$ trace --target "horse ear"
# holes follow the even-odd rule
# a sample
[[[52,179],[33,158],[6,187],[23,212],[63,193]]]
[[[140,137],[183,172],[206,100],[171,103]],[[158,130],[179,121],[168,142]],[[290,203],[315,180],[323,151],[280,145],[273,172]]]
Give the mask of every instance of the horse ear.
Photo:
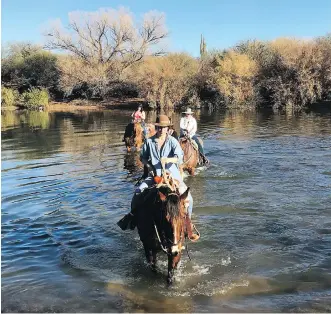
[[[183,194],[181,194],[180,199],[182,200],[186,199],[190,190],[189,186]]]
[[[166,195],[159,191],[158,192],[159,196],[161,200],[161,201],[165,201],[166,199]]]

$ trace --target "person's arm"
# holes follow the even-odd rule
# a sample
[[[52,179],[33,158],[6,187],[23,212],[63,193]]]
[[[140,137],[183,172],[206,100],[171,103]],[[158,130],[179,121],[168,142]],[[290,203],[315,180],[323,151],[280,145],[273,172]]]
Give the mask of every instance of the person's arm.
[[[146,175],[146,169],[148,174],[149,175],[156,176],[156,171],[150,160],[150,150],[149,141],[145,141],[140,155],[140,159],[144,166],[144,172]]]
[[[134,118],[135,113],[134,111],[131,115],[132,118]]]
[[[144,120],[145,120],[146,116],[145,115],[145,111],[142,111],[141,115],[141,119]]]
[[[184,118],[181,118],[180,123],[180,129],[183,130],[185,129],[185,123]]]
[[[191,133],[193,137],[196,133],[197,131],[197,122],[195,118],[194,118],[192,122],[193,126],[192,127]]]
[[[181,118],[180,123],[180,133],[182,137],[184,135],[185,137],[187,130],[186,120],[185,118]]]
[[[178,158],[178,163],[180,166],[183,162],[183,151],[179,143],[176,139],[172,139],[172,147],[174,156]]]
[[[149,151],[148,141],[145,141],[145,144],[144,142],[142,150],[140,154],[140,159],[143,164],[146,165],[149,163],[150,152]]]

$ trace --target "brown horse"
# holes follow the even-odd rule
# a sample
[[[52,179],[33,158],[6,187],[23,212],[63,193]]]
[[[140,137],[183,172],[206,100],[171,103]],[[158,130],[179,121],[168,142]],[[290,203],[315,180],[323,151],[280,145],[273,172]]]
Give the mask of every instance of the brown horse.
[[[179,142],[182,149],[184,153],[182,168],[183,171],[187,171],[190,175],[194,175],[195,174],[195,170],[198,165],[203,164],[197,145],[194,141],[189,138],[185,136],[180,138]],[[198,138],[201,144],[202,145],[203,145],[202,140]]]
[[[131,121],[126,127],[123,141],[124,141],[128,152],[130,152],[133,147],[134,147],[139,151],[141,148],[144,142],[145,137],[144,135],[142,123],[138,122],[132,123]],[[146,124],[147,132],[148,130],[148,136],[146,137],[149,137],[155,134],[155,129],[154,125],[150,124]]]
[[[168,257],[168,269],[167,280],[168,284],[172,284],[174,272],[181,258],[182,250],[184,249],[185,229],[187,225],[187,217],[185,206],[185,201],[188,195],[189,187],[181,196],[177,190],[173,190],[169,185],[165,184],[158,185],[145,190],[140,197],[140,204],[137,213],[136,221],[139,235],[144,247],[146,259],[153,270],[156,270],[157,253],[162,250]]]

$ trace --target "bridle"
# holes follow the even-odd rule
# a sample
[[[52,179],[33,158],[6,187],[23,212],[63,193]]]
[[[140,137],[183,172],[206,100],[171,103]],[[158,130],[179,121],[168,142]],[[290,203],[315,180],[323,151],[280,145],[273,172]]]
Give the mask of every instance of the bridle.
[[[164,238],[165,242],[170,243],[170,245],[171,246],[167,247],[164,246],[162,241],[156,224],[154,219],[154,221],[153,221],[155,232],[156,234],[161,248],[163,252],[169,256],[171,256],[171,253],[169,249],[173,246],[175,246],[179,244],[184,242],[184,228],[182,227],[180,232],[180,236],[179,240],[175,243],[171,240],[168,238]],[[176,192],[172,192],[168,194],[167,195],[167,196],[174,195],[178,197],[179,196]],[[185,246],[183,246],[182,249],[185,249]]]
[[[171,174],[170,177],[167,177],[167,172],[165,168],[165,165],[166,161],[161,161],[162,172],[162,176],[164,183],[159,183],[156,187],[158,188],[162,186],[166,186],[172,191],[166,196],[174,195],[178,197],[179,197],[179,188],[178,184],[174,181],[172,179]],[[171,252],[170,252],[169,248],[164,247],[156,225],[155,221],[153,221],[155,231],[161,248],[163,252],[167,254],[169,256],[171,256]],[[183,239],[184,235],[184,228],[183,226],[180,232],[180,237],[177,243],[173,243],[170,239],[165,239],[166,241],[171,243],[171,246],[175,246],[179,244],[180,243],[184,242],[185,239]],[[168,162],[169,161],[173,158],[168,158]],[[182,249],[185,249],[185,246],[183,246]]]

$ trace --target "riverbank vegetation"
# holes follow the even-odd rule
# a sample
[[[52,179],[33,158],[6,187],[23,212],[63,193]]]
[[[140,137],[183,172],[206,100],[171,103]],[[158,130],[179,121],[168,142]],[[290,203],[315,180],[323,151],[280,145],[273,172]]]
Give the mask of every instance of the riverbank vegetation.
[[[205,39],[201,38],[199,59],[184,53],[166,53],[161,44],[168,35],[163,15],[156,12],[147,13],[141,23],[136,22],[131,13],[124,10],[103,9],[95,12],[69,14],[69,24],[65,27],[59,24],[50,28],[46,34],[47,44],[43,47],[27,43],[14,44],[7,46],[2,56],[2,106],[9,106],[18,103],[29,108],[48,105],[48,99],[59,101],[70,101],[80,99],[105,103],[110,99],[124,99],[140,98],[152,108],[172,108],[184,106],[198,106],[240,108],[251,108],[272,107],[276,109],[302,110],[312,103],[328,99],[331,94],[331,34],[308,40],[303,40],[292,38],[280,38],[270,41],[247,40],[227,49],[208,51]]]

